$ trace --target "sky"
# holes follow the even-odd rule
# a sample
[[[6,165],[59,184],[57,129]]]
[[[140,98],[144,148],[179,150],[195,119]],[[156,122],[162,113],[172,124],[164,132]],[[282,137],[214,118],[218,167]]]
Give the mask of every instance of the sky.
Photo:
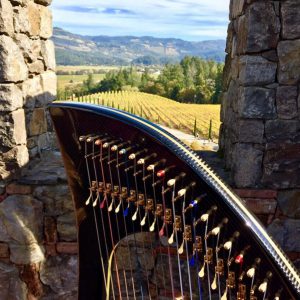
[[[128,35],[139,36],[146,36],[179,38],[192,41],[196,41],[218,39],[226,39],[229,9],[229,0],[53,0],[51,7],[53,12],[54,21],[54,25],[77,34],[90,35],[124,36]]]

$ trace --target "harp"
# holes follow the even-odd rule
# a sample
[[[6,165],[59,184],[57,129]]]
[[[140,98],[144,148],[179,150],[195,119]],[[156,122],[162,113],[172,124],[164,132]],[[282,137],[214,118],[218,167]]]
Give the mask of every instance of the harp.
[[[50,112],[59,142],[77,217],[79,252],[79,299],[202,299],[275,300],[300,299],[300,278],[295,268],[274,240],[270,237],[261,224],[247,209],[242,202],[195,153],[174,137],[159,127],[141,118],[115,109],[79,103],[61,102],[50,105]]]

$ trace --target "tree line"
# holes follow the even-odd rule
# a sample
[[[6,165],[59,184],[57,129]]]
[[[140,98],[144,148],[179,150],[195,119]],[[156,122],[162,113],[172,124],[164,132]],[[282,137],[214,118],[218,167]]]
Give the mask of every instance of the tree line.
[[[162,96],[181,102],[187,103],[212,104],[219,103],[221,90],[222,76],[224,64],[213,61],[202,59],[198,57],[193,57],[187,56],[178,63],[170,64],[166,64],[158,75],[151,74],[147,68],[141,73],[137,71],[135,67],[126,68],[122,68],[117,71],[110,71],[106,74],[104,79],[96,84],[93,79],[93,74],[89,74],[87,79],[83,84],[80,92],[101,92],[127,90],[134,90]]]

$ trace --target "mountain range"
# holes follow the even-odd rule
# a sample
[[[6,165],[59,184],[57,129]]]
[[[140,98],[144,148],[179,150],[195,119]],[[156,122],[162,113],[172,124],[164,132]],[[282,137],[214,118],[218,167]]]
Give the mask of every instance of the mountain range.
[[[123,65],[138,64],[149,65],[164,64],[168,62],[177,62],[187,55],[192,56],[196,56],[217,61],[224,61],[225,55],[225,40],[212,40],[196,42],[173,38],[159,38],[148,36],[139,37],[131,36],[118,36],[114,37],[101,35],[97,36],[87,36],[71,33],[63,29],[55,27],[54,29],[53,40],[55,45],[57,65]]]

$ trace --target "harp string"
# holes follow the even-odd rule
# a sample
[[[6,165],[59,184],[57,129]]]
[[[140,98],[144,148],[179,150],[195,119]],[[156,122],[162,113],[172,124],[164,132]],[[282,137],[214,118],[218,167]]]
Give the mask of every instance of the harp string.
[[[150,217],[148,212],[146,209],[146,207],[148,199],[146,184],[145,179],[144,181],[145,175],[145,163],[143,163],[142,166],[142,178],[144,191],[145,205],[145,215],[144,219],[146,217],[148,225],[148,228],[150,228]],[[156,295],[158,296],[159,294],[157,280],[157,272],[155,264],[155,258],[154,253],[153,240],[151,236],[150,237],[150,243],[151,251],[153,259],[154,265],[154,271],[155,283]]]
[[[190,270],[189,255],[188,246],[188,242],[187,237],[184,237],[185,248],[186,252],[186,260],[188,272],[189,290],[190,294],[190,298],[191,300],[193,296],[192,290],[191,277]],[[186,193],[184,193],[182,205],[182,209],[183,225],[184,231],[186,227],[185,215],[186,197]]]
[[[133,273],[132,262],[132,258],[130,248],[129,246],[128,235],[127,223],[123,211],[124,213],[124,205],[122,197],[122,195],[120,195],[120,204],[122,208],[122,217],[124,226],[125,234],[126,237],[125,238],[126,242],[127,250],[129,254],[129,260],[130,272],[132,287],[134,299],[136,299],[135,285]],[[120,173],[119,164],[119,150],[117,147],[116,156],[116,168],[118,181],[119,189],[119,193],[121,193],[121,190],[122,186]],[[115,211],[116,215],[118,212]]]
[[[169,266],[169,270],[171,282],[172,296],[174,300],[175,298],[174,282],[173,279],[173,270],[170,251],[170,247],[171,246],[167,245],[168,256]],[[163,225],[165,225],[166,213],[166,205],[165,196],[164,187],[165,183],[163,178],[162,186],[162,190],[161,193],[162,197],[163,205],[164,218]],[[168,230],[168,226],[166,226],[166,233],[168,237],[169,235]]]
[[[92,211],[93,209],[93,214],[95,225],[96,233],[97,237],[97,241],[100,258],[102,271],[103,276],[105,285],[107,285],[107,281],[104,263],[100,240],[98,224],[98,220],[95,209],[93,206]],[[92,189],[92,184],[90,172],[89,167],[88,156],[88,151],[87,142],[86,139],[84,144],[85,154],[85,161],[88,179],[90,190],[91,195],[93,200]],[[115,299],[115,297],[113,294],[113,299]],[[93,153],[94,151],[94,146],[93,148]]]
[[[108,157],[107,164],[109,172],[110,181],[112,193],[111,194],[111,201],[112,201],[111,205],[113,205],[115,199],[113,198],[115,197],[113,194],[114,185],[111,167],[111,161],[112,163],[111,156],[111,149],[109,145],[108,150]],[[122,268],[125,285],[125,290],[127,299],[129,299],[128,291],[127,278],[125,268],[122,263]],[[117,231],[118,241],[120,241],[120,234],[119,223],[117,215],[115,214],[116,225]],[[108,213],[110,216],[109,208],[106,209],[108,209]],[[122,297],[122,294],[120,294],[120,297]],[[108,203],[107,204],[108,206]]]
[[[141,213],[139,207],[138,197],[139,193],[138,187],[137,172],[137,164],[136,157],[134,157],[133,162],[133,174],[135,186],[136,196],[136,201],[137,207],[135,213],[135,215],[138,211],[139,220],[141,220]],[[147,282],[148,295],[151,300],[150,287],[149,276],[148,271],[146,266],[146,271],[145,269]],[[146,253],[145,248],[145,242],[142,236],[142,244],[143,252],[143,256],[144,258]],[[140,227],[141,237],[143,234],[143,229],[141,225]],[[135,220],[132,219],[133,223],[134,223]]]
[[[152,184],[154,204],[154,219],[153,223],[156,228],[158,239],[159,237],[159,229],[158,225],[156,227],[155,224],[158,224],[158,216],[155,214],[155,210],[158,202],[157,203],[156,192],[156,188],[154,184],[155,182],[155,167],[154,165],[152,172]],[[165,296],[167,296],[166,279],[165,275],[165,271],[163,267],[162,267],[163,283]],[[162,253],[161,244],[159,244],[159,252],[160,262],[161,266],[163,266],[163,258]],[[151,225],[150,227],[150,232],[151,230]],[[153,232],[155,229],[154,227],[154,229]]]
[[[104,198],[100,204],[100,209],[101,211],[104,207],[106,203],[106,206],[108,202],[107,195],[106,190],[105,192],[106,186],[106,180],[104,171],[103,160],[103,144],[101,140],[100,141],[100,166],[102,177],[104,188]],[[117,260],[115,255],[113,256],[114,260],[114,263],[116,271],[117,283],[119,294],[120,296],[121,294],[121,288],[120,281],[119,270]],[[112,230],[112,226],[109,213],[107,209],[108,228],[109,227],[110,238],[113,250],[114,248],[115,250],[115,244]],[[112,281],[112,288],[113,286],[113,279]]]
[[[176,226],[175,221],[176,217],[175,204],[175,197],[176,181],[175,181],[173,186],[172,193],[172,197],[171,202],[172,202],[173,220],[173,224],[175,233],[176,243],[177,261],[179,273],[180,286],[181,296],[183,300],[184,298],[184,293],[183,288],[182,275],[180,261],[179,246],[178,244],[179,242],[177,229],[174,227]]]

